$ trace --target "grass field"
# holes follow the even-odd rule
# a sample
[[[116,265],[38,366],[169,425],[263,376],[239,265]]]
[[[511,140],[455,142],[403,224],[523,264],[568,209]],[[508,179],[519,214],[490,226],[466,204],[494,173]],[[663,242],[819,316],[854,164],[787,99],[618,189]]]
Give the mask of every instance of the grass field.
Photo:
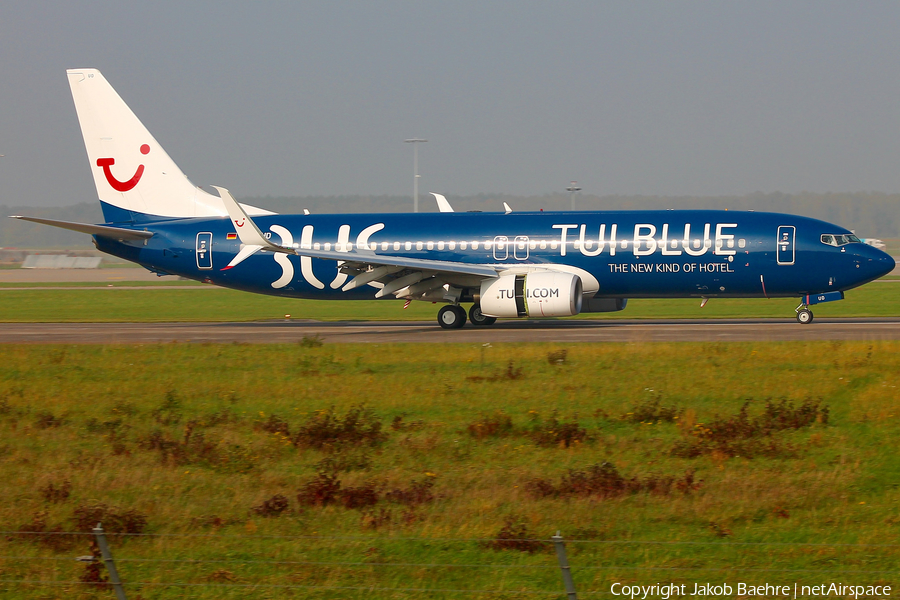
[[[338,302],[329,301],[287,299],[196,285],[196,289],[159,289],[145,290],[121,289],[136,284],[121,282],[105,289],[79,289],[80,285],[48,290],[18,289],[11,283],[0,289],[0,322],[90,322],[247,321],[277,319],[289,313],[293,318],[329,321],[344,320],[434,320],[438,306],[414,301],[405,311],[401,300]],[[575,317],[605,319],[769,317],[792,319],[797,299],[714,299],[701,309],[699,299],[632,299],[625,310],[617,313],[582,314]],[[845,300],[814,306],[816,317],[864,317],[900,315],[900,283],[876,282],[848,292]],[[172,282],[177,285],[191,282]]]
[[[35,532],[0,537],[0,580],[79,581],[87,569],[70,558],[90,553],[88,539],[51,535],[53,531],[82,531],[102,519],[109,530],[154,535],[111,538],[121,574],[133,583],[128,598],[488,598],[563,597],[554,555],[546,544],[496,541],[500,538],[545,539],[560,529],[566,538],[579,592],[608,591],[611,583],[701,582],[894,584],[900,583],[900,471],[895,447],[900,431],[900,342],[541,345],[328,345],[309,339],[295,345],[0,346],[0,477],[6,497],[0,507],[0,529]],[[2,598],[106,598],[111,592],[77,586],[0,583]],[[384,591],[390,589],[505,590],[495,594]],[[558,595],[522,596],[540,590]],[[174,581],[196,587],[166,587]]]

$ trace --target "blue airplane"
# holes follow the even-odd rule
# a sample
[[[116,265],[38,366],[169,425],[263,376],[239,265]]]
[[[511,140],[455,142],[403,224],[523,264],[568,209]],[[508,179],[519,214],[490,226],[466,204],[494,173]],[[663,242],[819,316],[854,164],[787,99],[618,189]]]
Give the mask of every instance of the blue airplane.
[[[703,305],[710,298],[800,298],[795,317],[801,324],[813,321],[812,305],[844,298],[844,292],[887,274],[896,266],[892,256],[861,242],[850,230],[803,216],[761,212],[656,210],[652,211],[529,212],[457,213],[439,196],[440,214],[278,214],[237,202],[224,187],[213,196],[192,184],[97,69],[74,69],[67,72],[105,223],[85,224],[22,216],[14,217],[91,234],[98,250],[132,261],[160,275],[177,275],[234,289],[288,297],[339,300],[384,298],[441,303],[436,320],[444,329],[462,328],[468,317],[473,326],[490,326],[497,318],[552,317],[624,310],[628,298],[699,298]]]

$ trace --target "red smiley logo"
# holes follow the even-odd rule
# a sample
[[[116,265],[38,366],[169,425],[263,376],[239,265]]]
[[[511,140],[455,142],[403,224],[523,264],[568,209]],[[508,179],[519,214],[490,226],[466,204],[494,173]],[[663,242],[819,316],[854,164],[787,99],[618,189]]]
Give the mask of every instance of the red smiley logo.
[[[140,180],[144,171],[144,164],[138,166],[136,171],[132,178],[123,182],[114,177],[109,167],[115,164],[115,158],[99,158],[97,161],[97,166],[102,167],[105,176],[110,186],[117,191],[122,192],[126,192],[132,190]],[[143,144],[140,148],[140,152],[145,155],[149,153],[150,149],[149,145]]]

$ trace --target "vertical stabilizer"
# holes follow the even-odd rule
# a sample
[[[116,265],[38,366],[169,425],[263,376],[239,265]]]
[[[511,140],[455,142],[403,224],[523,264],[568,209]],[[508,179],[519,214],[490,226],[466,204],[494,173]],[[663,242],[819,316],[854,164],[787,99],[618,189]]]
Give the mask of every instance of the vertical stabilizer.
[[[228,215],[221,200],[194,186],[181,171],[97,69],[70,69],[67,73],[94,180],[107,222],[139,221],[162,217],[175,218]]]

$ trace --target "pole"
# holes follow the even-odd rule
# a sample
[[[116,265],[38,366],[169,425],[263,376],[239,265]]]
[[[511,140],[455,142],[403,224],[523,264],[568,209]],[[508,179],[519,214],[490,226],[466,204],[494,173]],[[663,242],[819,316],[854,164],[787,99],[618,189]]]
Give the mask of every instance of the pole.
[[[578,191],[581,191],[582,188],[577,186],[577,181],[572,181],[569,186],[565,189],[570,192],[570,196],[571,210],[574,211],[575,209],[575,196]]]
[[[417,145],[428,141],[425,139],[414,138],[405,140],[406,143],[412,143],[414,148],[414,176],[413,180],[414,184],[414,212],[418,213],[418,180],[420,177],[418,173],[417,158]]]
[[[577,600],[577,595],[569,564],[568,563],[564,541],[559,531],[551,538],[554,544],[562,575],[563,582],[566,590],[567,598],[571,600]]]
[[[414,212],[418,214],[418,180],[419,178],[417,166],[417,148],[418,144],[413,144],[414,150]]]
[[[93,532],[101,552],[101,555],[105,565],[118,600],[127,600],[127,598],[122,583],[120,579],[110,550],[101,523],[98,523]]]

